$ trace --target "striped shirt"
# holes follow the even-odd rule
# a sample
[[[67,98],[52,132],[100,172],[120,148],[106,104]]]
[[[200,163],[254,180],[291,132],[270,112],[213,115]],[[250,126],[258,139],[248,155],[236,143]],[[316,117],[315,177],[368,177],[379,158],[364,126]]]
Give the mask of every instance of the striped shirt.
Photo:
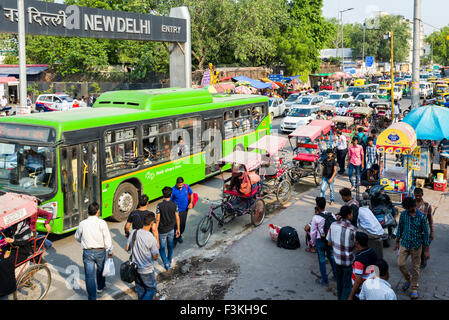
[[[351,266],[354,259],[355,240],[356,228],[352,225],[350,221],[346,219],[342,219],[342,220],[334,222],[330,227],[328,234],[326,239],[330,242],[332,242],[333,251],[334,255],[335,263],[341,266]]]
[[[401,214],[398,226],[397,234],[397,238],[400,239],[400,244],[408,250],[412,247],[416,249],[423,245],[428,247],[430,243],[429,228],[426,216],[417,208],[417,213],[412,217],[406,210]]]
[[[373,166],[372,165],[377,163],[377,152],[376,147],[375,145],[371,146],[368,145],[366,148],[366,165],[367,169],[369,169]]]

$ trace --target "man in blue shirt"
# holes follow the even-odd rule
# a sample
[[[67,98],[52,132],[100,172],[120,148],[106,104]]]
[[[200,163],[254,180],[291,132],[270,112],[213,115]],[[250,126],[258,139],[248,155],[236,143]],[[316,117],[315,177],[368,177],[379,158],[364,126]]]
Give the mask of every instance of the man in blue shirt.
[[[416,198],[406,197],[403,202],[403,206],[406,211],[401,214],[398,226],[395,250],[400,249],[398,259],[398,266],[405,279],[402,289],[405,291],[411,286],[412,291],[411,296],[412,299],[419,299],[419,294],[418,292],[419,284],[418,284],[422,250],[424,252],[424,256],[427,261],[430,257],[429,252],[430,237],[429,236],[429,229],[426,216],[417,208]],[[410,254],[412,269],[410,274],[406,264],[407,259]]]
[[[183,242],[182,235],[183,231],[184,233],[187,218],[188,210],[192,208],[191,201],[191,197],[190,197],[193,193],[189,185],[185,184],[183,177],[178,177],[175,185],[172,190],[171,200],[177,205],[179,213],[180,225],[180,236],[174,239],[175,247],[177,242],[181,243]],[[176,233],[177,228],[175,224],[174,229]]]

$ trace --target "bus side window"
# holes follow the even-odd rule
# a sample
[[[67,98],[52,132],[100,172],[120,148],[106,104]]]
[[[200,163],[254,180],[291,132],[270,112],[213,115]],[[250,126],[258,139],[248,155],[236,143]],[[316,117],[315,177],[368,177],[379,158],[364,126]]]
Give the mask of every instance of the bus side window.
[[[127,128],[125,129],[119,129],[106,132],[105,137],[106,152],[105,156],[106,162],[106,171],[109,173],[117,171],[124,171],[138,167],[138,157],[137,130],[136,128]]]
[[[149,166],[158,163],[170,160],[170,156],[171,148],[173,143],[170,140],[170,135],[173,130],[173,126],[171,122],[164,122],[164,123],[148,125],[144,125],[143,130],[143,149],[144,158],[143,163],[145,166]]]
[[[251,116],[251,111],[249,108],[245,108],[241,110],[241,127],[243,132],[246,133],[250,132],[252,128],[251,123],[252,125]]]
[[[231,138],[233,135],[233,112],[231,111],[226,111],[224,114],[224,125],[225,135],[225,139]]]
[[[184,145],[189,148],[192,155],[201,151],[201,117],[192,117],[190,118],[181,119],[176,121],[176,129],[182,129],[188,131],[189,140],[187,140],[187,137],[183,137]]]
[[[253,107],[251,113],[252,115],[253,125],[256,130],[261,121],[262,117],[262,108],[259,106],[255,107]]]

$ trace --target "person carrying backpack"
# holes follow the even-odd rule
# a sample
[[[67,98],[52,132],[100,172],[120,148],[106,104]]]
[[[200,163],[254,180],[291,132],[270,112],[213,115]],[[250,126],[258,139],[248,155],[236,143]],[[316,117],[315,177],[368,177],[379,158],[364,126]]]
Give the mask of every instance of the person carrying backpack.
[[[336,277],[336,267],[332,247],[328,245],[326,237],[332,223],[336,221],[335,214],[325,211],[326,201],[324,197],[317,197],[316,200],[315,214],[311,223],[311,244],[314,244],[316,248],[321,276],[321,279],[316,279],[316,283],[328,287],[329,283],[326,267],[326,255],[330,263],[334,277]]]

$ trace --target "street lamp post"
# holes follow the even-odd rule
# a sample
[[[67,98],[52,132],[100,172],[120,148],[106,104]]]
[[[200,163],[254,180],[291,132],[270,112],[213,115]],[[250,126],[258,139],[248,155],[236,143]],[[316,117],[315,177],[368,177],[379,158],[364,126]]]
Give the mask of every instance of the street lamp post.
[[[414,0],[414,16],[413,39],[413,60],[412,67],[413,71],[412,76],[412,109],[418,108],[419,104],[419,80],[420,58],[420,31],[421,9],[421,0]]]
[[[344,72],[344,50],[343,27],[343,23],[342,16],[343,18],[343,13],[347,11],[353,10],[355,8],[350,8],[343,10],[339,11],[340,15],[341,31],[341,59],[342,57],[341,65],[341,72]]]

